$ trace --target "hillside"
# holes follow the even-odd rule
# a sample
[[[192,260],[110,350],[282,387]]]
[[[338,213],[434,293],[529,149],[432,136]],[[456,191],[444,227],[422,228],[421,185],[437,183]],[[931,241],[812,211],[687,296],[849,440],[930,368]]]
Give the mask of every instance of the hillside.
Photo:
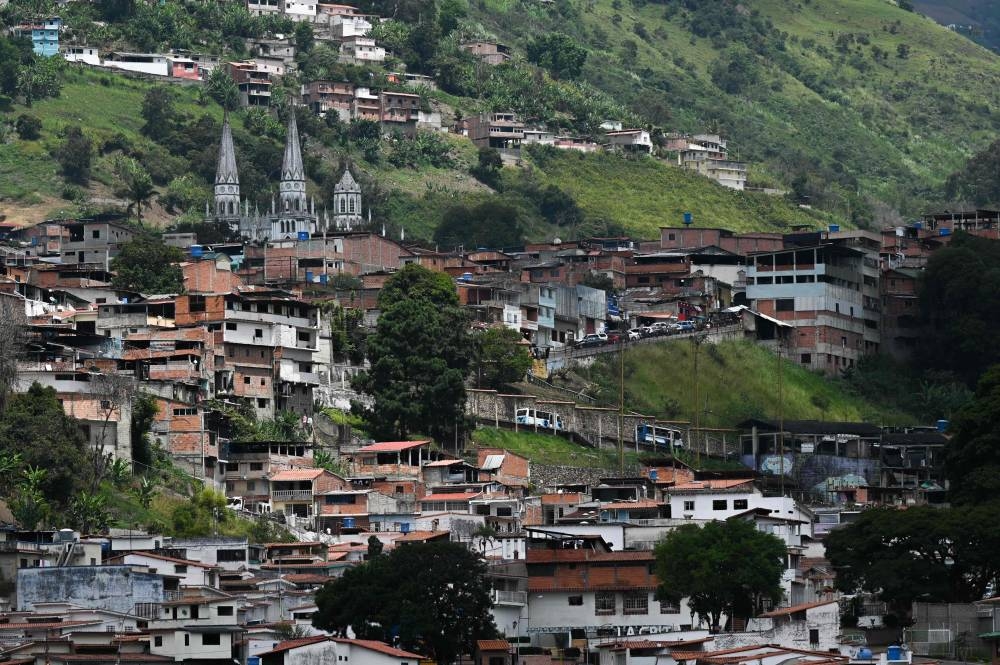
[[[912,422],[913,417],[851,393],[843,381],[827,379],[786,360],[779,361],[769,350],[747,342],[725,342],[717,345],[705,345],[699,355],[698,381],[702,425],[710,427],[731,427],[748,418],[778,418],[780,409],[786,419],[813,419],[872,422],[878,424],[902,424]],[[693,346],[683,341],[630,347],[625,354],[626,408],[665,419],[694,421],[694,395]],[[607,403],[618,403],[618,357],[610,353],[590,370],[589,379],[601,388],[601,395]],[[777,384],[779,366],[782,373],[782,399],[779,404]]]
[[[991,0],[916,0],[913,4],[915,10],[930,17],[945,26],[955,26],[954,29],[983,45],[994,50],[1000,48],[1000,7]]]
[[[717,130],[731,138],[731,149],[815,204],[864,222],[894,221],[894,209],[913,215],[936,203],[936,188],[974,152],[991,141],[1000,109],[1000,58],[929,19],[882,0],[752,0],[738,4],[729,0],[593,0],[542,5],[526,0],[482,0],[473,3],[473,17],[483,28],[524,53],[533,35],[563,31],[589,50],[582,78],[666,130],[692,131]]]

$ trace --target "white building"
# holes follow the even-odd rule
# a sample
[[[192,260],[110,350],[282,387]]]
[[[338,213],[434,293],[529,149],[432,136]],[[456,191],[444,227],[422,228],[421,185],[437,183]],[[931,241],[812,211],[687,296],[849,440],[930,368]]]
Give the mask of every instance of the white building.
[[[97,47],[70,45],[62,45],[61,49],[64,59],[70,62],[80,62],[94,66],[101,66],[101,61]]]
[[[118,52],[112,52],[110,57],[104,60],[102,66],[109,68],[167,77],[170,73],[170,64],[167,56],[162,54]]]
[[[314,22],[317,15],[317,4],[316,0],[283,0],[281,7],[282,13],[287,17],[296,21],[307,21]]]
[[[665,500],[670,506],[670,517],[676,519],[680,518],[697,521],[722,520],[742,514],[751,509],[766,508],[774,515],[784,518],[800,520],[806,523],[810,521],[809,514],[790,497],[765,497],[754,485],[751,478],[691,481],[674,486],[665,491]]]
[[[320,635],[281,643],[273,650],[260,654],[262,665],[336,665],[346,663],[353,665],[418,665],[423,656],[392,647],[383,643],[371,640],[358,640],[342,638],[334,638]]]
[[[175,662],[228,661],[232,659],[234,642],[244,629],[236,623],[238,599],[220,593],[216,596],[188,596],[170,602],[142,604],[136,607],[136,615],[148,619],[148,631],[150,635],[150,654],[171,657]]]
[[[606,136],[610,148],[630,152],[638,152],[649,154],[653,151],[653,146],[650,134],[648,131],[640,129],[625,129],[627,130],[611,131],[607,132]]]
[[[386,55],[386,50],[382,47],[378,46],[373,38],[358,36],[354,36],[345,39],[341,44],[341,54],[343,58],[351,62],[384,62]]]
[[[134,566],[141,566],[149,572],[178,579],[179,586],[218,588],[219,577],[218,573],[219,567],[185,559],[175,558],[147,552],[131,552],[109,559],[110,562]]]
[[[781,646],[819,651],[835,650],[839,647],[840,619],[840,610],[838,602],[834,600],[828,600],[775,609],[748,621],[746,633],[761,633],[764,642]]]
[[[330,21],[331,31],[332,37],[336,40],[342,40],[353,37],[364,37],[372,28],[372,24],[366,16],[342,14],[333,15]]]

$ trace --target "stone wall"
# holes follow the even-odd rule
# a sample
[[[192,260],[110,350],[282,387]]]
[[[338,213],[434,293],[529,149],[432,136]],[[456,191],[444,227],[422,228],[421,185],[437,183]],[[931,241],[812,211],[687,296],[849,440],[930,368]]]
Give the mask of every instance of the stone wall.
[[[584,483],[593,487],[599,484],[601,478],[621,476],[618,469],[594,468],[539,464],[531,462],[531,483],[537,488],[545,488],[560,484],[575,484]],[[625,477],[632,477],[640,475],[640,467],[632,465],[626,465],[624,472]]]

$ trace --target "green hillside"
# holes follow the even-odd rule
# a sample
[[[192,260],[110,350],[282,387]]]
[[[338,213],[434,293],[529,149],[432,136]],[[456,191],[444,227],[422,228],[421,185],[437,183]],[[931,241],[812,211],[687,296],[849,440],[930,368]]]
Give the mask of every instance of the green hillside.
[[[827,379],[786,360],[781,360],[763,347],[741,341],[704,345],[699,353],[698,386],[702,425],[712,427],[731,427],[748,418],[778,418],[780,409],[786,419],[817,419],[843,421],[863,421],[878,424],[902,424],[912,422],[913,417],[850,393],[843,381]],[[637,412],[667,419],[695,421],[693,345],[682,341],[630,347],[625,353],[626,407]],[[618,403],[619,377],[618,357],[610,353],[592,368],[590,378],[601,390],[601,396],[607,403]],[[778,367],[782,373],[782,400],[778,398]]]
[[[563,31],[590,51],[582,77],[665,130],[695,131],[718,130],[730,138],[733,155],[756,163],[814,204],[854,217],[858,222],[892,220],[892,208],[911,215],[934,203],[936,188],[974,152],[992,140],[1000,108],[1000,60],[994,54],[928,19],[883,0],[657,0],[569,0],[546,5],[527,0],[480,0],[473,3],[473,17],[488,31],[523,53],[534,35]]]
[[[914,0],[913,5],[915,10],[930,17],[945,26],[954,25],[956,30],[983,45],[994,50],[1000,48],[1000,7],[991,0]]]

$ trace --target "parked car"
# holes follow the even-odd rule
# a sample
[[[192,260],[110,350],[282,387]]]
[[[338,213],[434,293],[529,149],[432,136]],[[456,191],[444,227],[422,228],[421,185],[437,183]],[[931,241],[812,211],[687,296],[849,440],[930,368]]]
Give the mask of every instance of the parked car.
[[[614,331],[616,332],[611,332],[607,334],[607,344],[612,344],[610,345],[616,344],[620,342],[622,337],[622,333],[618,331]]]
[[[650,326],[652,330],[654,335],[664,335],[669,334],[670,326],[669,322],[659,321],[654,323]]]
[[[628,331],[628,341],[634,341],[643,338],[642,328],[634,328],[629,330]]]
[[[586,348],[590,347],[601,346],[608,343],[608,336],[604,333],[591,333],[582,338],[574,343],[574,348]]]
[[[681,321],[673,324],[672,329],[678,333],[682,333],[693,332],[696,328],[693,322],[689,321]]]

